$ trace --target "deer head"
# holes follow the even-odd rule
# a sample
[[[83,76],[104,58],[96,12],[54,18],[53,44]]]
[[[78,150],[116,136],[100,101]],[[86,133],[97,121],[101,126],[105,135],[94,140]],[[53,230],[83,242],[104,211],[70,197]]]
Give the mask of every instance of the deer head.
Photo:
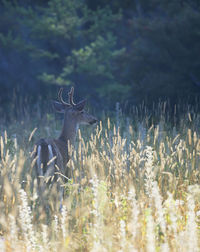
[[[96,123],[98,119],[88,113],[84,109],[86,102],[86,100],[85,99],[76,104],[75,105],[73,98],[74,94],[74,90],[73,86],[68,94],[68,102],[66,102],[64,101],[62,96],[63,92],[63,88],[60,89],[58,93],[58,98],[59,102],[55,101],[53,101],[53,104],[56,111],[60,113],[64,113],[65,117],[65,121],[66,120],[73,122],[73,124],[79,125],[80,124],[86,124],[91,125]]]
[[[74,90],[73,86],[68,94],[68,102],[64,102],[62,95],[63,91],[62,87],[59,91],[58,96],[58,101],[53,101],[53,105],[56,110],[61,113],[64,113],[64,121],[62,130],[59,138],[55,139],[48,138],[43,140],[43,138],[38,141],[36,150],[37,160],[36,168],[38,181],[38,186],[42,191],[44,188],[43,181],[41,177],[48,179],[50,177],[54,178],[58,167],[63,175],[64,174],[66,178],[70,177],[71,171],[68,169],[67,164],[70,158],[68,151],[69,144],[74,146],[77,131],[79,124],[84,124],[91,125],[97,122],[96,118],[85,111],[84,108],[87,100],[83,100],[76,104],[73,99]],[[61,197],[63,194],[63,187],[60,187]],[[56,157],[53,162],[49,163],[54,157]]]

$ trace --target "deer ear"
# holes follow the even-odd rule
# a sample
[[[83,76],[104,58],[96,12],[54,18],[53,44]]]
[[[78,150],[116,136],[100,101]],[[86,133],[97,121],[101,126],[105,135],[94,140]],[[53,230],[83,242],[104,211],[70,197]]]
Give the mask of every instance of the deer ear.
[[[84,109],[86,102],[86,100],[84,100],[80,101],[77,105],[76,103],[75,107],[78,111],[82,111]]]
[[[61,103],[56,101],[52,101],[52,104],[55,110],[60,113],[64,113],[65,111],[65,105]]]

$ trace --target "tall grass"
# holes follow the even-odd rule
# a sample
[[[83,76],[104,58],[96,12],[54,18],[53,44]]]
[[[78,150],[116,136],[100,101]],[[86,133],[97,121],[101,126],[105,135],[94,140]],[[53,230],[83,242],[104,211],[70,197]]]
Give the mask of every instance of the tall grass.
[[[199,172],[200,162],[200,140],[199,133],[200,117],[196,108],[187,106],[183,110],[182,115],[177,116],[179,110],[177,105],[172,114],[168,113],[167,103],[159,103],[151,113],[144,105],[138,108],[134,108],[128,119],[122,115],[118,105],[116,118],[110,119],[105,116],[96,128],[82,129],[78,133],[76,145],[70,151],[71,158],[68,164],[71,174],[71,178],[65,186],[65,195],[62,209],[59,210],[60,203],[55,195],[57,194],[56,187],[51,191],[46,201],[41,201],[37,191],[37,186],[34,168],[35,161],[32,157],[33,146],[36,139],[42,136],[55,136],[60,126],[50,114],[40,119],[26,119],[12,123],[8,126],[1,124],[0,154],[0,251],[7,251],[167,251],[200,251],[200,235],[199,231],[200,223],[200,176]]]

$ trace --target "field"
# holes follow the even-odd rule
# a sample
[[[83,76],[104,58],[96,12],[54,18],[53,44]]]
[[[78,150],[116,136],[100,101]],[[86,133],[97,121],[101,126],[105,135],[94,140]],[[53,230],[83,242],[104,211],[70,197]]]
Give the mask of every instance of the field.
[[[14,120],[8,124],[2,120],[0,127],[1,132],[0,141],[0,251],[102,251],[149,251],[180,251],[184,252],[200,251],[200,137],[199,133],[200,123],[200,115],[197,107],[185,106],[176,106],[170,111],[168,103],[158,103],[151,111],[145,106],[134,107],[127,118],[119,108],[109,117],[104,113],[100,116],[101,120],[95,127],[83,128],[78,131],[76,146],[70,150],[71,159],[68,165],[72,175],[67,184],[63,185],[65,189],[65,195],[61,211],[56,189],[53,187],[48,194],[48,198],[43,201],[37,191],[37,185],[34,170],[35,161],[32,157],[33,145],[40,137],[57,136],[62,123],[50,113],[43,115],[36,114],[27,116],[19,120]]]

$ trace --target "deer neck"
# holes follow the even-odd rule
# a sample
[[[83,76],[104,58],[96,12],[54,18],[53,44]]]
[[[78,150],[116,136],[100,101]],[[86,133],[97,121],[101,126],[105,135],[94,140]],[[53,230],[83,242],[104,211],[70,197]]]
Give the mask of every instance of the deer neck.
[[[66,143],[67,145],[68,143],[68,142],[72,145],[74,145],[76,137],[76,135],[78,127],[78,123],[74,120],[68,116],[66,115],[64,118],[63,128],[62,129],[61,134],[59,138],[59,140],[60,140]]]

